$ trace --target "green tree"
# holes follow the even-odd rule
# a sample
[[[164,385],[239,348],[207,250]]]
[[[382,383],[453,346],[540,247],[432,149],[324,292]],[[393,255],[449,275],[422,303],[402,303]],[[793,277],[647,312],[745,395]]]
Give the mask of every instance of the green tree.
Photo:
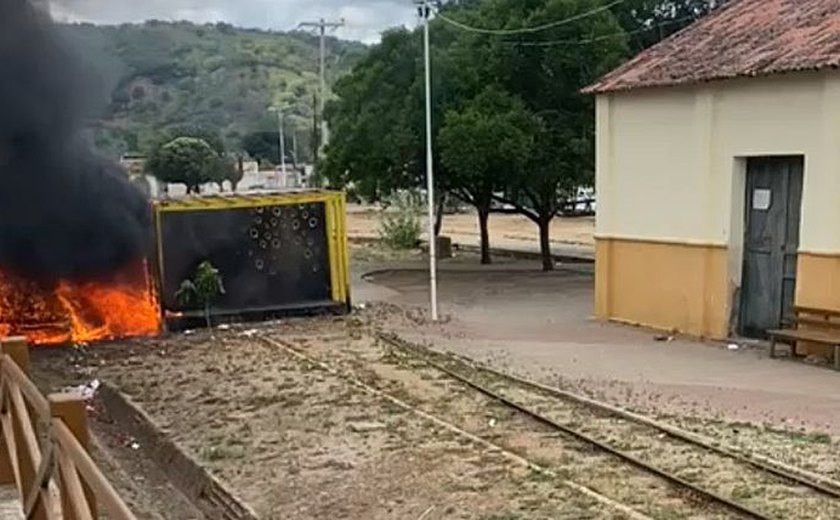
[[[512,205],[538,226],[543,270],[553,269],[550,239],[550,224],[562,208],[565,200],[580,186],[591,184],[594,177],[594,100],[579,91],[602,74],[616,66],[628,54],[624,38],[593,38],[593,35],[621,35],[622,29],[609,11],[582,18],[573,18],[583,13],[592,11],[603,5],[597,0],[494,0],[486,4],[481,4],[484,16],[494,21],[484,21],[488,26],[513,28],[538,26],[565,19],[572,21],[532,35],[510,39],[487,36],[476,37],[473,44],[482,52],[487,69],[484,73],[496,77],[509,94],[520,99],[538,122],[534,150],[520,175],[508,176],[503,201]]]
[[[208,261],[204,261],[198,266],[193,279],[184,280],[175,296],[180,305],[186,308],[202,308],[204,313],[205,321],[208,329],[212,327],[210,310],[214,302],[221,296],[225,294],[224,284],[218,270]]]
[[[151,173],[161,182],[172,183],[181,183],[186,185],[188,193],[198,193],[202,184],[215,181],[220,170],[219,165],[219,157],[208,143],[200,139],[191,137],[179,137],[157,148],[149,158],[148,167]]]
[[[447,3],[442,9],[443,15],[474,27],[513,29],[540,26],[561,20],[571,20],[542,31],[503,36],[454,28],[440,17],[432,21],[433,102],[433,139],[440,144],[433,159],[439,191],[451,191],[477,206],[486,236],[486,193],[505,192],[501,198],[538,225],[544,269],[553,269],[549,235],[550,223],[575,187],[592,182],[594,167],[594,100],[579,90],[616,65],[629,54],[622,28],[608,9],[591,16],[578,16],[604,6],[600,0],[468,0]],[[423,188],[425,176],[424,89],[421,32],[400,30],[391,32],[335,88],[340,100],[331,105],[328,114],[334,133],[323,168],[334,185],[352,184],[371,199],[400,188]],[[476,98],[488,103],[499,101],[493,109],[483,110]],[[511,146],[510,156],[500,157],[498,146]],[[485,92],[489,86],[505,95],[494,98]],[[491,131],[494,124],[501,125],[502,132]],[[515,137],[502,141],[505,131]],[[499,162],[499,170],[488,166]]]
[[[242,147],[248,154],[252,158],[262,163],[280,164],[280,156],[279,135],[279,131],[259,131],[249,133],[244,136],[242,140]]]
[[[330,104],[326,115],[332,129],[332,136],[325,160],[322,164],[324,174],[332,186],[345,186],[353,182],[358,193],[367,198],[377,200],[397,189],[418,187],[423,179],[423,149],[422,120],[416,122],[412,116],[419,102],[417,83],[421,75],[421,47],[416,33],[401,29],[385,33],[381,42],[350,73],[339,81],[334,89],[340,100]]]
[[[479,219],[481,242],[481,264],[491,264],[488,222],[495,192],[505,189],[507,177],[521,177],[533,151],[537,127],[536,123],[520,101],[496,87],[489,87],[459,110],[451,110],[447,115],[438,140],[441,148],[442,159],[450,175],[448,183],[453,194],[476,208]]]
[[[729,0],[627,0],[611,8],[620,24],[627,34],[630,53],[634,54],[653,45],[686,27],[716,9],[726,4]]]

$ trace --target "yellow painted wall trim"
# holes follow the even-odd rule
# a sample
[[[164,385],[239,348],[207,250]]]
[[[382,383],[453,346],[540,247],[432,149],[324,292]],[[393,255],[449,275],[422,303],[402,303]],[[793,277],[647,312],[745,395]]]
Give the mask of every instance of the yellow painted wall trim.
[[[840,258],[840,252],[825,251],[811,250],[803,250],[799,249],[798,255],[812,256],[816,257],[835,258]]]
[[[728,321],[730,302],[727,274],[728,249],[718,244],[706,245],[627,239],[606,239],[602,237],[596,241],[596,316],[601,319],[635,324],[661,330],[673,330],[696,337],[723,339],[728,335]]]

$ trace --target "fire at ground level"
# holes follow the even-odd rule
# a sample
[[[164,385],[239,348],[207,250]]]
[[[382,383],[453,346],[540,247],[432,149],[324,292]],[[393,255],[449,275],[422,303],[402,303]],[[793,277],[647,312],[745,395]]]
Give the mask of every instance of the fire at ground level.
[[[99,281],[75,282],[63,279],[54,284],[44,284],[0,271],[0,336],[25,336],[33,345],[48,345],[81,344],[106,340],[155,335],[161,330],[161,315],[159,302],[145,260],[138,260]]]

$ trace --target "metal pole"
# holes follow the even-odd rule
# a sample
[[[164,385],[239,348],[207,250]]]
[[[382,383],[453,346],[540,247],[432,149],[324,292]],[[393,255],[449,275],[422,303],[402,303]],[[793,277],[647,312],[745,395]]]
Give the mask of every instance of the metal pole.
[[[281,165],[282,182],[288,184],[286,165],[285,134],[284,131],[284,123],[283,114],[282,110],[278,110],[279,137],[280,141]]]
[[[326,120],[324,116],[326,101],[326,32],[327,24],[323,17],[320,21],[320,68],[320,108],[322,131],[322,146],[327,146],[329,139],[328,130]]]
[[[437,269],[437,249],[435,227],[434,179],[432,131],[432,104],[431,81],[430,37],[429,30],[430,6],[428,0],[424,0],[422,8],[424,19],[425,90],[426,102],[426,130],[427,152],[427,196],[428,218],[429,254],[430,284],[431,316],[433,321],[438,321]]]
[[[293,128],[292,136],[293,154],[293,162],[296,167],[298,163],[298,150],[297,133],[297,129]]]

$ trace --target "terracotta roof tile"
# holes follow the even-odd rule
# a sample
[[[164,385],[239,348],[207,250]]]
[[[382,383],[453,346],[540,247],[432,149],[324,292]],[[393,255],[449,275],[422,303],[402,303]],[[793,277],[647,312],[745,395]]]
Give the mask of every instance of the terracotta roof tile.
[[[736,0],[730,4],[711,14],[680,32],[641,53],[584,90],[588,93],[598,93],[647,87],[685,84],[743,76],[753,76],[801,70],[813,70],[840,66],[840,0]]]

